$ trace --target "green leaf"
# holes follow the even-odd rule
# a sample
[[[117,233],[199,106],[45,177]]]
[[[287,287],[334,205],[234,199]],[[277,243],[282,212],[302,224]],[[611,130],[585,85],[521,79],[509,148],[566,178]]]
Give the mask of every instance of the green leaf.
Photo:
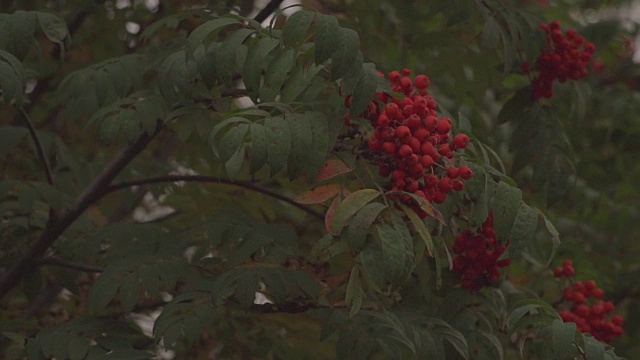
[[[199,26],[189,34],[185,48],[185,55],[189,58],[193,57],[194,50],[202,45],[206,39],[214,36],[221,28],[231,25],[240,24],[238,19],[229,17],[223,17],[211,20]]]
[[[523,250],[528,246],[534,237],[538,224],[540,214],[538,210],[523,203],[522,203],[517,212],[509,238],[510,238],[509,253],[510,257],[514,258],[518,258]]]
[[[251,160],[250,169],[250,173],[254,173],[261,169],[267,161],[267,131],[262,124],[255,123],[251,123],[250,127],[250,131],[251,143],[250,141],[251,154],[250,158]]]
[[[244,143],[244,139],[249,129],[249,124],[243,123],[239,123],[229,129],[222,137],[218,145],[219,157],[221,161],[226,162],[236,153],[240,150]]]
[[[430,256],[434,256],[434,245],[432,237],[430,232],[427,228],[423,220],[410,208],[403,204],[399,203],[398,204],[408,217],[414,227],[414,228],[424,242],[428,251],[429,251]]]
[[[345,303],[350,309],[349,313],[350,317],[352,317],[359,312],[362,305],[364,292],[363,291],[362,283],[360,277],[360,269],[358,265],[355,265],[351,271],[349,280],[346,291],[345,298]]]
[[[290,46],[295,47],[304,41],[307,35],[307,32],[314,18],[315,12],[306,11],[298,11],[289,16],[285,24],[282,29],[282,43],[286,46]]]
[[[84,359],[88,352],[90,347],[90,343],[89,339],[73,334],[72,334],[70,339],[69,344],[68,352],[70,360],[80,360]]]
[[[313,65],[307,68],[300,66],[294,67],[284,83],[281,93],[281,101],[285,103],[292,103],[311,85],[315,75],[323,68],[319,66]]]
[[[522,191],[509,185],[502,181],[497,184],[494,197],[491,202],[490,207],[493,212],[494,225],[496,238],[501,241],[504,242],[509,240],[518,211],[521,205],[522,197]]]
[[[484,48],[489,49],[495,49],[498,45],[500,34],[500,29],[498,24],[494,16],[489,16],[483,27],[481,40]]]
[[[267,131],[267,161],[271,168],[271,175],[273,176],[279,172],[285,166],[290,152],[291,144],[291,135],[287,121],[281,116],[276,117],[269,117],[264,120],[264,125]]]
[[[263,37],[254,44],[249,45],[244,65],[242,71],[243,81],[247,90],[255,96],[260,88],[263,68],[265,67],[265,59],[268,53],[278,46],[279,42],[278,40],[270,37]]]
[[[334,16],[317,13],[316,15],[315,44],[315,64],[321,64],[331,57],[337,46],[336,40],[339,36],[341,29],[337,20]]]
[[[352,66],[357,57],[360,45],[359,35],[354,30],[345,28],[340,28],[340,30],[336,37],[331,40],[335,42],[334,50],[331,56],[332,61],[331,66],[331,79],[334,80],[338,79],[345,75]]]
[[[314,243],[308,255],[308,257],[312,262],[319,263],[325,262],[347,250],[348,248],[347,244],[339,239],[335,239],[331,234],[327,234],[320,239]]]
[[[3,36],[0,40],[0,48],[14,55],[20,61],[24,60],[34,40],[34,36],[36,20],[35,13],[19,10],[11,14],[0,14],[0,33],[7,34],[11,34],[11,36]]]
[[[371,202],[362,207],[351,219],[348,223],[347,229],[344,235],[348,244],[351,249],[358,250],[364,245],[371,227],[383,210],[388,209],[385,204],[377,202]]]
[[[290,153],[287,165],[287,169],[289,174],[292,178],[296,176],[305,169],[308,163],[309,153],[309,148],[312,146],[313,136],[310,122],[313,121],[304,114],[290,114],[285,117],[288,125],[291,136],[291,146]]]
[[[119,297],[123,308],[126,313],[128,313],[132,311],[138,299],[138,295],[140,291],[140,281],[139,276],[137,272],[133,272],[126,276],[122,281],[120,285],[119,292]]]
[[[232,126],[231,128],[236,128],[241,125],[247,125],[252,123],[245,118],[233,116],[233,117],[224,120],[214,126],[209,135],[208,141],[211,146],[214,153],[217,157],[221,157],[220,152],[221,141],[216,139],[219,132],[223,130]],[[237,129],[235,135],[240,135]],[[238,148],[234,148],[229,154],[236,150]],[[231,156],[229,155],[227,158]]]
[[[63,209],[71,204],[72,200],[71,196],[55,188],[49,184],[45,182],[39,182],[35,181],[30,183],[38,192],[44,201],[50,206],[55,209]]]
[[[333,219],[333,235],[339,235],[349,219],[367,204],[379,196],[380,192],[378,190],[370,189],[363,189],[352,193],[342,201],[337,209]]]
[[[375,95],[378,79],[377,71],[373,63],[367,63],[362,65],[361,75],[353,92],[350,111],[352,116],[356,116],[367,108]]]
[[[365,64],[363,64],[364,58],[361,51],[358,51],[358,54],[356,58],[348,72],[344,76],[340,84],[340,90],[343,95],[349,95],[353,94],[365,68]]]
[[[357,258],[358,262],[362,265],[363,274],[371,284],[375,287],[377,291],[385,292],[390,285],[396,285],[403,277],[408,269],[408,260],[414,255],[408,253],[401,234],[392,227],[387,224],[376,225],[375,241],[369,242],[362,250]]]
[[[287,49],[281,52],[268,66],[264,78],[264,83],[260,89],[260,103],[275,101],[278,94],[279,94],[288,74],[294,65],[294,56],[295,54],[293,49]]]
[[[322,113],[314,111],[308,111],[304,113],[308,120],[312,135],[312,142],[307,154],[308,157],[307,164],[305,171],[308,175],[313,176],[321,169],[325,162],[331,141],[329,134],[329,130],[327,116]]]
[[[500,124],[510,121],[520,121],[528,117],[526,113],[528,112],[534,101],[531,95],[531,89],[529,86],[525,86],[517,91],[503,106],[497,118]]]
[[[28,135],[28,130],[22,127],[8,126],[0,126],[0,156],[4,156],[10,151],[16,147],[25,140]]]
[[[556,359],[563,360],[567,358],[573,348],[576,329],[576,324],[572,322],[564,322],[561,320],[555,319],[552,324],[552,345],[554,352],[556,355]]]
[[[63,19],[58,16],[51,13],[43,12],[36,12],[39,24],[41,28],[49,40],[56,43],[62,44],[69,35],[69,33],[65,23]]]
[[[91,359],[100,360],[145,360],[152,359],[155,357],[148,352],[143,350],[125,349],[117,349],[103,355]]]
[[[581,334],[584,344],[584,349],[586,357],[586,360],[599,360],[605,358],[605,349],[604,344],[594,338],[590,335],[585,334]]]
[[[2,90],[2,95],[3,101],[5,105],[9,105],[14,99],[18,104],[22,103],[23,96],[24,90],[24,84],[22,80],[18,76],[15,70],[6,62],[0,61],[0,86]]]
[[[246,147],[242,146],[227,160],[225,164],[225,168],[227,175],[231,178],[235,178],[241,168],[244,161],[245,152],[245,148]]]

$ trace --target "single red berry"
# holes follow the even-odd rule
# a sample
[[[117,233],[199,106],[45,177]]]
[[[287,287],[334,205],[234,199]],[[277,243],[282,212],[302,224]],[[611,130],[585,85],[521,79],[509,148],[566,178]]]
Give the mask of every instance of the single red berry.
[[[611,322],[616,325],[618,326],[622,326],[624,321],[623,317],[620,315],[615,315],[611,317]]]
[[[456,191],[460,191],[464,189],[464,184],[461,180],[457,179],[454,179],[453,182],[453,189]]]
[[[399,139],[402,139],[406,137],[411,135],[411,131],[410,131],[409,127],[402,125],[400,126],[398,126],[395,130],[395,137]]]
[[[439,180],[437,176],[434,174],[429,174],[424,177],[424,182],[427,187],[435,187]]]
[[[427,88],[430,84],[430,79],[425,75],[420,74],[422,75],[417,75],[414,80],[415,87],[419,89],[423,89]]]
[[[446,173],[448,178],[454,179],[458,177],[459,173],[459,169],[455,167],[450,167],[452,168],[447,168]]]
[[[391,82],[397,82],[400,80],[401,76],[400,72],[396,71],[391,71],[389,74],[389,78]]]
[[[382,144],[382,148],[385,153],[389,155],[392,155],[396,153],[397,149],[395,144],[391,142],[387,141]]]
[[[572,277],[575,273],[575,271],[572,265],[564,265],[563,268],[563,273],[565,277]]]
[[[438,133],[443,134],[448,133],[451,129],[451,122],[449,118],[443,117],[437,122],[437,124],[436,129]]]
[[[461,149],[465,149],[469,144],[469,137],[465,134],[456,134],[454,138],[453,143],[456,148]]]
[[[433,164],[433,160],[431,156],[427,155],[422,155],[421,160],[421,164],[422,164],[424,168],[428,168],[432,166]]]
[[[553,271],[554,277],[558,278],[563,277],[564,274],[563,269],[561,266],[559,266],[553,269]]]
[[[469,166],[465,165],[464,165],[459,168],[459,176],[463,179],[467,180],[471,178],[473,176],[473,172]]]
[[[399,169],[394,169],[391,174],[392,176],[392,180],[396,181],[403,180],[406,176],[405,172],[404,171]]]
[[[388,126],[389,125],[391,121],[389,117],[384,113],[383,113],[379,115],[377,121],[377,126],[384,127]]]
[[[368,144],[369,148],[373,151],[378,151],[382,149],[382,147],[383,143],[376,137],[371,137],[368,142]]]
[[[410,146],[405,144],[406,145],[403,145],[399,148],[398,153],[400,156],[405,157],[409,156],[414,153]]]

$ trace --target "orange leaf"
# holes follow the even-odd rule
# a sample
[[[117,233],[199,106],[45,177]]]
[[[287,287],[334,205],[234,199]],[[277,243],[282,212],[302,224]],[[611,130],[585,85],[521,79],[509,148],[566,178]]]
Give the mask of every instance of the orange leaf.
[[[334,197],[340,192],[341,188],[340,184],[334,183],[329,183],[331,184],[322,185],[311,190],[302,193],[295,197],[294,201],[301,204],[317,204],[322,203]]]
[[[329,159],[324,165],[322,169],[321,169],[316,177],[315,181],[319,182],[325,180],[329,179],[338,175],[352,171],[344,162],[338,159]]]

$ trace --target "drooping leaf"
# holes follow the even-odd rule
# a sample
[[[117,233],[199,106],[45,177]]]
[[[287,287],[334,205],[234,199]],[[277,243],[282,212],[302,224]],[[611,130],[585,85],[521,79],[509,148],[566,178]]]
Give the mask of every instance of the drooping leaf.
[[[229,25],[239,24],[239,20],[231,17],[221,17],[209,21],[199,26],[193,31],[189,35],[185,49],[185,55],[191,58],[196,48],[202,45],[205,40],[214,36],[221,29]]]
[[[336,38],[338,38],[341,29],[336,18],[334,16],[317,13],[316,15],[315,36],[315,62],[319,65],[321,64],[331,57],[337,45]]]
[[[297,46],[306,38],[308,30],[314,18],[315,12],[306,11],[302,10],[303,11],[298,11],[289,16],[282,30],[282,43],[286,46]]]
[[[351,104],[351,115],[355,116],[367,108],[372,100],[375,94],[377,87],[378,77],[374,64],[368,63],[362,65],[361,75],[353,92]]]
[[[332,39],[335,43],[333,52],[331,56],[331,79],[335,80],[345,75],[357,58],[360,42],[358,34],[354,30],[341,27],[336,37]]]

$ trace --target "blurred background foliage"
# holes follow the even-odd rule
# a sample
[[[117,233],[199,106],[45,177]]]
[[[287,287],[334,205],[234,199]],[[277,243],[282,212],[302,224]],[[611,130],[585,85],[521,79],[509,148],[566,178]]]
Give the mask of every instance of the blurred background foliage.
[[[451,113],[457,128],[468,131],[498,153],[499,159],[490,160],[495,167],[502,166],[523,191],[527,202],[538,206],[557,225],[562,241],[556,260],[572,258],[579,278],[596,280],[615,302],[626,319],[625,334],[614,343],[617,355],[640,359],[640,312],[640,210],[640,160],[640,53],[636,48],[640,23],[640,1],[503,0],[422,0],[392,1],[364,0],[302,0],[302,6],[339,17],[341,25],[358,31],[365,60],[375,63],[382,72],[407,67],[432,79],[430,90],[445,113]],[[85,167],[111,157],[117,149],[97,147],[82,125],[90,115],[76,114],[71,127],[67,116],[59,116],[51,89],[72,71],[116,56],[133,53],[144,43],[141,37],[148,25],[181,9],[209,6],[209,11],[225,13],[230,9],[244,15],[256,14],[266,1],[150,1],[28,0],[0,2],[0,11],[51,9],[65,17],[72,36],[71,50],[62,54],[41,36],[38,49],[27,54],[29,69],[37,80],[30,96],[40,99],[27,105],[40,129],[62,130],[76,153],[88,154],[81,160]],[[514,161],[520,145],[511,141],[518,121],[498,122],[503,105],[530,81],[520,70],[522,60],[532,62],[544,43],[540,33],[520,33],[508,23],[512,20],[527,22],[559,20],[565,30],[573,27],[598,47],[588,77],[579,84],[557,84],[553,98],[540,101],[549,116],[542,126],[566,140],[560,146],[574,168],[560,173],[566,180],[566,191],[551,197],[548,184],[535,180],[536,172],[547,178],[552,173],[530,165],[514,169]],[[303,322],[297,314],[295,325],[286,314],[267,315],[271,321],[256,325],[250,315],[232,314],[233,322],[218,325],[222,337],[203,339],[182,354],[187,358],[202,359],[223,344],[245,359],[269,349],[275,359],[280,352],[272,349],[274,335],[291,346],[280,354],[290,354],[291,348],[308,349],[310,334],[316,337],[320,330],[311,312]],[[207,189],[188,188],[177,196],[168,196],[166,205],[177,203],[194,207],[183,212],[204,214],[234,205],[268,218],[291,222],[299,235],[318,225],[302,223],[296,214],[248,193],[228,189],[230,196],[221,198]],[[508,279],[542,296],[560,296],[549,270],[532,262],[512,266]],[[168,142],[179,156],[170,160],[201,172],[211,172],[206,144]],[[167,21],[171,27],[159,30],[146,42],[159,44],[187,34],[203,21],[196,10]],[[106,222],[105,214],[113,213],[126,197],[111,197],[101,209],[88,213],[94,223]],[[3,161],[6,173],[27,168],[38,171],[38,164],[30,164],[18,153],[12,153],[11,163]],[[158,156],[145,158],[143,168],[167,168],[161,145],[152,149]],[[200,219],[177,215],[167,224],[185,229]],[[330,358],[334,345],[325,342],[323,347],[314,347],[315,358]],[[0,119],[13,118],[8,108],[0,108]],[[266,346],[253,342],[254,337],[264,336]],[[295,194],[296,182],[285,185]],[[216,200],[189,203],[194,198]],[[281,14],[274,21],[281,24],[285,15]],[[498,30],[487,23],[498,22]]]

